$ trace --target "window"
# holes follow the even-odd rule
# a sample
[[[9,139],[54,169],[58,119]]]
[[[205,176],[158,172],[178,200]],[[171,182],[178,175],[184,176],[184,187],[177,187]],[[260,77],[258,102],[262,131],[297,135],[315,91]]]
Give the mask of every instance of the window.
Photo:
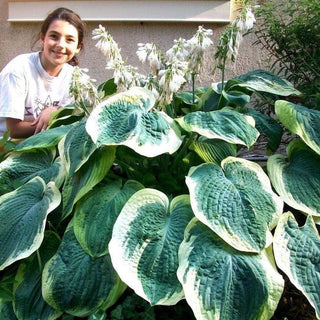
[[[23,0],[8,0],[9,13],[8,18],[9,21],[39,21],[44,19],[50,11],[60,6],[67,7],[77,12],[83,20],[90,21],[162,21],[205,22],[229,22],[231,14],[231,0],[209,0],[205,1],[199,0],[162,0],[103,0],[97,1],[93,0],[67,1],[53,1],[35,0],[31,1]]]

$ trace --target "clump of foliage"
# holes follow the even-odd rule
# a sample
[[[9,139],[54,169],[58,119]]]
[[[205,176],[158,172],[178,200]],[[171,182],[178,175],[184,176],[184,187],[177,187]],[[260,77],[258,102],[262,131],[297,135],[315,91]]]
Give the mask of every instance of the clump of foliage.
[[[320,2],[317,0],[300,0],[280,1],[273,0],[269,1],[259,1],[260,6],[255,10],[257,19],[257,23],[254,31],[257,38],[255,43],[260,45],[270,54],[271,66],[273,72],[280,74],[290,81],[303,93],[301,103],[308,107],[315,108],[319,108],[320,102],[320,22],[319,18],[320,14]]]
[[[58,110],[53,116],[47,130],[7,148],[0,166],[0,318],[9,320],[100,319],[161,319],[157,312],[173,307],[172,317],[186,317],[186,306],[196,320],[219,320],[272,319],[288,281],[305,296],[316,318],[320,318],[320,238],[319,234],[320,202],[320,112],[286,100],[301,94],[291,83],[268,71],[257,70],[205,87],[184,90],[183,85],[189,81],[193,83],[200,72],[204,51],[213,43],[210,39],[211,31],[200,27],[190,40],[180,39],[164,54],[153,44],[139,44],[138,55],[142,62],[150,62],[150,72],[147,76],[139,74],[136,68],[126,64],[114,39],[101,26],[93,32],[99,48],[107,57],[107,67],[114,70],[114,76],[96,88],[84,71],[76,68],[71,88],[76,104]],[[217,66],[223,73],[226,61],[235,59],[243,31],[253,22],[251,11],[246,6],[242,15],[226,31],[218,47]],[[240,157],[239,151],[253,148],[261,134],[269,140],[265,151],[272,154],[265,165]],[[274,98],[275,119],[250,108],[250,101],[256,95]],[[282,125],[296,137],[287,147],[286,155],[277,153],[282,133]]]

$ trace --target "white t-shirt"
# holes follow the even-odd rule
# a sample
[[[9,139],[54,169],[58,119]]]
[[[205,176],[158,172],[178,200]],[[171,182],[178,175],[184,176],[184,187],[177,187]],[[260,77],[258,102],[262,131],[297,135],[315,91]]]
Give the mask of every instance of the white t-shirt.
[[[74,68],[68,64],[64,64],[58,76],[54,77],[48,74],[42,66],[39,52],[23,54],[16,57],[7,64],[0,74],[0,138],[6,130],[5,118],[7,117],[31,122],[38,117],[45,106],[65,106],[73,102],[69,92],[70,82]]]

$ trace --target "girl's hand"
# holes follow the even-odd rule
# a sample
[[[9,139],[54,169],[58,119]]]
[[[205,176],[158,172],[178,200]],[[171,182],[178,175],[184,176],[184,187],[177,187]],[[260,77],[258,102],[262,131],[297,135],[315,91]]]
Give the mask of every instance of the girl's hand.
[[[35,126],[35,129],[34,134],[36,134],[42,131],[46,130],[47,127],[49,122],[51,113],[57,110],[57,108],[55,107],[46,107],[40,114],[36,120],[31,123],[32,126]]]

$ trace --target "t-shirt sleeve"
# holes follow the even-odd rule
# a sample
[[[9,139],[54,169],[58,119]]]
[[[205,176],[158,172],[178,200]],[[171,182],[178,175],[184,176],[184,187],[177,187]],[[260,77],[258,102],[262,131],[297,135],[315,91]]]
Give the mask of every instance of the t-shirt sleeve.
[[[26,87],[26,82],[24,78],[20,76],[16,75],[12,73],[8,73],[0,76],[0,117],[8,117],[23,120],[25,111]]]

